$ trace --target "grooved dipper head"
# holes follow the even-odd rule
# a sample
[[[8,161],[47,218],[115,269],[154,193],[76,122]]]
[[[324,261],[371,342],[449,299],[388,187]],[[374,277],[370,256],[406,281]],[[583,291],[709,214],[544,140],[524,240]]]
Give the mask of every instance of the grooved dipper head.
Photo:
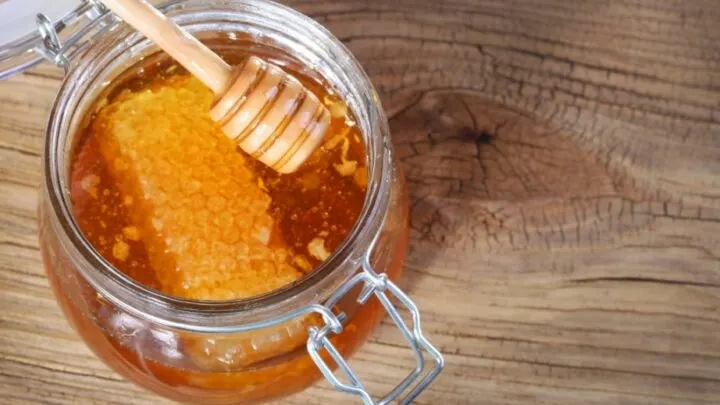
[[[331,114],[315,95],[304,87],[299,81],[278,67],[252,56],[236,70],[228,90],[214,102],[211,112],[212,119],[219,123],[226,135],[236,143],[247,153],[280,173],[289,173],[295,171],[312,153],[321,143],[330,123]]]

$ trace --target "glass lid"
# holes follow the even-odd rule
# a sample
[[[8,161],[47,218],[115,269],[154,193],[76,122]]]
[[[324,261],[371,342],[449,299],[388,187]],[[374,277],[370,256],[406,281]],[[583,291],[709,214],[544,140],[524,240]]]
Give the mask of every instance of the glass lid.
[[[94,20],[102,11],[101,6],[90,0],[0,0],[0,79],[10,76],[36,65],[44,59],[50,59],[61,66],[62,52],[66,50],[63,44],[72,45],[72,34],[77,34],[76,30],[69,28],[77,25],[79,20],[83,25],[88,25],[88,20]]]

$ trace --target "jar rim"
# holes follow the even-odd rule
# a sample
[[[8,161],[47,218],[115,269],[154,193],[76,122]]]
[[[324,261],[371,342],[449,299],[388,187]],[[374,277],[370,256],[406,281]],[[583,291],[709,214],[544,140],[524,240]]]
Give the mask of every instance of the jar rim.
[[[73,215],[66,180],[70,174],[61,170],[63,156],[69,160],[68,144],[77,131],[72,129],[70,124],[86,114],[81,108],[81,101],[91,102],[98,92],[89,90],[101,74],[110,74],[108,67],[113,65],[120,73],[124,69],[112,54],[126,55],[127,62],[134,63],[139,51],[152,48],[152,44],[132,28],[104,16],[113,27],[84,51],[65,78],[53,102],[48,120],[43,165],[46,196],[50,202],[52,221],[61,242],[72,254],[83,277],[106,299],[134,315],[172,328],[213,333],[228,333],[268,326],[268,318],[279,317],[300,307],[318,304],[359,268],[364,255],[371,253],[389,202],[390,146],[388,124],[376,93],[363,69],[347,48],[326,29],[309,17],[285,6],[266,0],[225,0],[221,1],[175,0],[157,7],[192,32],[208,32],[201,29],[210,26],[203,19],[218,17],[254,20],[255,24],[267,24],[270,28],[304,36],[285,40],[305,41],[317,55],[309,55],[310,65],[334,86],[346,86],[346,94],[339,90],[355,113],[360,131],[365,139],[368,168],[368,185],[362,210],[353,228],[339,247],[315,269],[295,282],[265,294],[244,299],[221,301],[203,301],[180,298],[148,288],[115,268],[95,250],[80,230]]]

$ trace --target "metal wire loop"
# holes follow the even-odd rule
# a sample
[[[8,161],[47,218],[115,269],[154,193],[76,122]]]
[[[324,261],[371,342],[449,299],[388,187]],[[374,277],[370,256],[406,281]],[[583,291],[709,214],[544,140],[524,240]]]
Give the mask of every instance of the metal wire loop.
[[[341,313],[334,316],[339,322],[332,320],[323,327],[310,329],[307,345],[308,352],[318,368],[333,387],[340,391],[359,396],[365,405],[385,405],[397,400],[402,404],[409,404],[437,377],[444,367],[444,359],[438,350],[424,337],[421,326],[419,310],[409,297],[403,292],[384,274],[378,274],[373,270],[368,258],[366,257],[363,264],[363,271],[353,277],[336,291],[325,304],[325,308],[333,308],[341,298],[358,285],[362,285],[362,289],[357,299],[359,303],[364,304],[373,296],[377,298],[408,342],[416,360],[416,367],[396,386],[388,394],[376,401],[363,385],[348,363],[330,340],[329,335],[342,333],[342,324],[345,314]],[[349,383],[343,383],[332,370],[320,353],[325,350]],[[396,307],[392,302],[390,297],[394,297],[411,315],[412,327],[409,327]],[[434,361],[430,371],[426,370],[426,353]],[[403,398],[399,399],[401,395],[409,391]]]
[[[41,54],[46,59],[51,61],[56,65],[62,67],[67,72],[69,66],[69,62],[63,52],[63,48],[58,34],[53,23],[46,15],[39,13],[36,17],[36,21],[37,27],[42,39],[42,46],[36,48],[37,52]]]
[[[78,7],[65,16],[55,21],[50,20],[46,15],[41,13],[36,15],[36,23],[39,39],[31,49],[44,59],[64,69],[66,74],[70,67],[70,62],[74,56],[86,48],[93,39],[105,32],[116,19],[99,0],[83,0]],[[103,17],[111,16],[107,19]]]

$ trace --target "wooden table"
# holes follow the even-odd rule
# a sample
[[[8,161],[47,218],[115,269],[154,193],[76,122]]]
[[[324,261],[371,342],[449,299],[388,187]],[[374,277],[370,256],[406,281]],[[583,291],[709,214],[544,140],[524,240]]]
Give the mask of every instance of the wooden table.
[[[380,92],[388,112],[397,152],[405,167],[412,192],[412,234],[407,270],[408,291],[423,310],[425,330],[446,355],[447,368],[437,382],[417,400],[417,404],[612,404],[635,405],[716,404],[720,399],[720,30],[720,4],[714,1],[639,0],[587,1],[541,0],[366,1],[352,0],[318,2],[306,0],[293,5],[322,22],[347,44],[366,68]],[[166,402],[125,382],[95,359],[66,324],[47,287],[38,252],[35,217],[45,118],[61,75],[47,66],[0,83],[0,402],[4,404],[160,404]],[[392,327],[386,323],[353,363],[371,390],[385,390],[413,364]],[[346,403],[323,382],[283,403],[294,404]]]

